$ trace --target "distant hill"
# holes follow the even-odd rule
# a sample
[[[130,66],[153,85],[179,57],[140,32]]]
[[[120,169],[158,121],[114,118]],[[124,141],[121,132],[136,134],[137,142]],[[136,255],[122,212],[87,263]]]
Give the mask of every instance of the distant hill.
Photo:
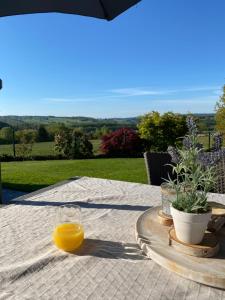
[[[10,124],[3,122],[0,121],[0,129],[4,127],[9,127],[10,125]]]
[[[88,131],[105,126],[106,126],[113,130],[123,127],[135,128],[139,120],[139,117],[121,118],[95,118],[79,116],[73,117],[67,117],[45,116],[23,116],[9,115],[7,116],[0,116],[0,128],[4,127],[9,125],[19,129],[26,128],[37,128],[40,124],[47,125],[59,123],[62,123],[70,127],[82,127]],[[194,114],[199,121],[199,124],[201,131],[214,130],[215,124],[215,114],[204,114],[198,113],[200,114]]]
[[[25,128],[29,127],[34,128],[38,127],[40,124],[47,125],[57,123],[62,123],[70,127],[82,127],[88,129],[98,128],[104,126],[104,125],[113,129],[121,127],[136,127],[139,117],[123,118],[95,118],[78,116],[76,117],[67,117],[45,116],[23,116],[9,115],[7,116],[0,116],[0,121],[11,125],[16,128]]]

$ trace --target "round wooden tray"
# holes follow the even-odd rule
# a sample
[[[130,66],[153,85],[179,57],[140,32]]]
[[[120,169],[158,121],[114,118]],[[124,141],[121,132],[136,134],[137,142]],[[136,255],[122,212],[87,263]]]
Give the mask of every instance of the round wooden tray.
[[[170,246],[171,246],[177,251],[181,252],[185,254],[194,256],[199,257],[213,257],[218,253],[219,249],[219,244],[218,240],[214,234],[210,232],[206,232],[204,237],[201,243],[197,245],[193,245],[184,243],[178,240],[174,227],[169,230],[169,238]]]
[[[170,227],[162,226],[158,220],[158,212],[161,207],[154,207],[144,212],[138,219],[136,225],[136,238],[138,243],[145,253],[150,258],[163,267],[178,274],[179,275],[194,281],[211,286],[225,289],[225,231],[221,230],[217,235],[220,245],[220,249],[217,255],[212,258],[198,257],[187,255],[177,251],[169,245],[169,238],[168,236]]]
[[[173,221],[172,217],[170,217],[164,214],[161,209],[158,211],[158,222],[163,225],[165,226],[169,226],[173,225]]]

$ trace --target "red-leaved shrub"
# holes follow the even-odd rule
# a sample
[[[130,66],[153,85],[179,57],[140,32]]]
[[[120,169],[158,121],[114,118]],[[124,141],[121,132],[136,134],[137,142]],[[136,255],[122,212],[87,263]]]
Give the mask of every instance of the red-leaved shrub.
[[[108,156],[121,157],[135,157],[141,155],[142,151],[142,141],[139,136],[134,130],[127,128],[122,128],[113,132],[102,137],[101,147],[101,151],[106,155]]]

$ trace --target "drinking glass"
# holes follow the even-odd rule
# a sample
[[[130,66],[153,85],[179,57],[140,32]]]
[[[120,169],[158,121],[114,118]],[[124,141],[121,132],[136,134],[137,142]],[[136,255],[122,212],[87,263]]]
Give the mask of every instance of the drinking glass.
[[[77,205],[63,205],[58,208],[56,216],[56,225],[53,234],[53,242],[58,248],[68,252],[73,252],[80,247],[84,239],[84,231],[83,227],[81,223],[81,208]]]
[[[176,199],[176,192],[172,187],[168,185],[169,184],[165,182],[161,184],[161,192],[162,208],[162,212],[166,215],[170,217],[171,217],[170,207],[172,202]]]

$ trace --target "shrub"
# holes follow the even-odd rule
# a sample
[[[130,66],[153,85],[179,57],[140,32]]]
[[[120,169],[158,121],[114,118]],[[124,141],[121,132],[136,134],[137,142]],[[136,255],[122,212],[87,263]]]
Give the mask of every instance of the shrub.
[[[72,133],[72,141],[70,155],[71,158],[89,158],[93,156],[93,147],[92,143],[88,140],[87,135],[82,132],[82,131],[74,129]]]
[[[169,145],[173,146],[180,143],[182,141],[179,138],[184,136],[187,132],[186,119],[184,115],[176,114],[169,112],[162,115],[161,116],[159,112],[152,112],[147,114],[142,117],[138,125],[138,129],[140,134],[140,137],[146,140],[146,150],[166,151]]]
[[[61,130],[55,137],[55,150],[59,153],[63,155],[68,158],[89,158],[93,156],[93,148],[92,144],[88,139],[87,137],[82,131],[74,129],[72,132],[69,130]]]
[[[122,128],[113,132],[102,137],[101,148],[101,150],[105,155],[115,157],[136,157],[141,155],[142,153],[142,141],[139,136],[134,130],[127,128]]]

